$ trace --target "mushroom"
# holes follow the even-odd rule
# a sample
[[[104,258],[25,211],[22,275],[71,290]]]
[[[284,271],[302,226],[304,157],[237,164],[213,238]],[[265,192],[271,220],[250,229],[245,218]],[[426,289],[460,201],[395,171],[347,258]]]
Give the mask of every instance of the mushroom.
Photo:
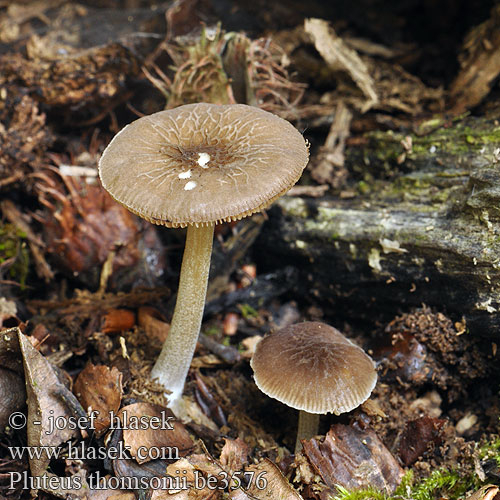
[[[335,328],[320,322],[304,322],[282,328],[261,340],[258,344],[251,361],[255,382],[259,389],[267,395],[287,405],[300,411],[295,451],[300,451],[302,439],[309,439],[318,432],[319,415],[330,412],[336,415],[350,411],[357,407],[367,399],[375,386],[377,378],[374,362],[362,349],[354,344]]]
[[[287,191],[297,182],[308,161],[308,147],[303,137],[289,122],[258,108],[240,104],[226,105],[199,103],[182,106],[143,117],[129,124],[114,137],[102,155],[99,165],[99,173],[102,184],[115,200],[121,203],[134,213],[153,223],[170,227],[187,227],[187,232],[176,304],[169,333],[151,374],[170,391],[170,408],[179,408],[180,399],[200,330],[204,308],[215,224],[240,219],[262,210]]]

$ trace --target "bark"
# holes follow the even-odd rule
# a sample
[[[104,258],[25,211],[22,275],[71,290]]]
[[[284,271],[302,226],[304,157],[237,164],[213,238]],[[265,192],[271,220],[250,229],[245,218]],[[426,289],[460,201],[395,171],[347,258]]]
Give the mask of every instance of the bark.
[[[302,293],[335,305],[330,314],[346,312],[354,319],[365,316],[375,319],[374,313],[395,313],[423,303],[434,306],[459,320],[464,316],[471,333],[492,336],[498,335],[500,300],[500,155],[497,149],[500,142],[500,128],[495,120],[469,118],[454,124],[445,124],[425,135],[399,135],[392,132],[376,132],[365,136],[363,145],[347,150],[346,164],[352,179],[351,187],[339,196],[329,195],[319,199],[285,197],[276,202],[257,247],[270,265],[293,264],[300,270]]]

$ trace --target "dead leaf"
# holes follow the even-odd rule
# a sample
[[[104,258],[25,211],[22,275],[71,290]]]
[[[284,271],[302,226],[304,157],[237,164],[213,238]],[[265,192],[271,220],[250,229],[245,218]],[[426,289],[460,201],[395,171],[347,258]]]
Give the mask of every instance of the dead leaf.
[[[208,454],[197,454],[193,454],[187,457],[186,457],[190,464],[197,470],[203,472],[207,476],[212,476],[221,479],[220,474],[225,475],[223,474],[227,472],[218,461]]]
[[[103,490],[90,490],[89,494],[88,496],[89,500],[136,500],[135,494],[131,492],[127,492],[123,490],[109,489]]]
[[[141,306],[138,311],[138,324],[145,330],[147,337],[153,342],[157,342],[160,346],[166,339],[170,326],[166,321],[165,317],[158,311],[155,308],[147,306]]]
[[[260,500],[267,500],[270,498],[278,498],[281,500],[302,500],[302,496],[294,489],[275,464],[268,459],[265,459],[257,464],[247,467],[247,471],[254,472],[254,476],[249,484],[248,491],[250,497]]]
[[[361,430],[341,424],[335,424],[321,441],[315,438],[303,442],[303,451],[313,467],[320,475],[327,486],[334,489],[337,484],[350,490],[373,486],[391,493],[399,483],[403,475],[403,470],[394,457],[381,441],[373,430]]]
[[[74,396],[59,379],[53,366],[33,346],[29,339],[17,327],[2,331],[0,337],[0,359],[4,367],[20,373],[22,366],[24,373],[26,388],[28,412],[27,421],[27,445],[36,448],[44,446],[44,450],[57,448],[63,443],[73,438],[79,437],[80,433],[78,429],[74,429],[67,425],[59,425],[60,429],[55,426],[54,422],[68,422],[70,417],[74,418],[67,405],[67,401],[72,401]],[[40,477],[47,475],[54,476],[47,472],[47,467],[50,461],[46,451],[42,452],[39,458],[29,458],[31,476]]]
[[[237,489],[237,490],[232,491],[229,496],[230,499],[233,500],[251,500],[249,496],[242,490],[241,489]]]
[[[19,332],[18,337],[24,364],[26,381],[28,410],[28,421],[27,436],[28,446],[51,446],[56,447],[73,438],[79,437],[80,432],[76,429],[71,429],[67,426],[62,429],[55,428],[52,433],[52,419],[68,419],[71,415],[63,398],[69,391],[59,380],[54,370],[48,361],[37,351],[32,346],[27,337]],[[45,457],[41,459],[30,459],[30,468],[32,476],[41,476],[45,472],[49,462],[49,458]]]
[[[116,286],[122,284],[121,279],[129,280],[138,278],[131,270],[140,272],[136,266],[141,266],[141,246],[138,223],[127,209],[115,202],[102,187],[95,185],[88,185],[82,180],[63,176],[53,181],[55,187],[48,186],[46,182],[39,185],[39,201],[47,208],[37,218],[43,225],[43,239],[47,247],[48,254],[52,254],[53,261],[57,263],[59,270],[79,280],[90,288],[96,288],[105,284],[104,276],[101,283],[101,268],[103,276],[106,266],[112,272],[109,286]],[[57,211],[58,217],[53,216]],[[127,273],[132,275],[125,277]]]
[[[88,488],[87,500],[135,500],[135,495],[133,492],[121,489],[111,488],[106,484],[110,477],[111,476],[107,475],[100,478],[100,482],[94,486],[95,488]]]
[[[110,369],[109,367],[102,365],[94,365],[90,362],[80,373],[77,378],[74,385],[74,392],[83,407],[89,414],[93,411],[99,412],[95,420],[94,427],[97,435],[101,435],[110,425],[110,421],[111,417],[110,412],[117,413],[119,409],[122,396],[122,373],[114,367]]]
[[[182,399],[183,413],[184,413],[183,418],[184,421],[198,426],[202,426],[207,428],[211,431],[218,434],[219,430],[217,425],[208,416],[204,414],[200,407],[198,403],[185,394]]]
[[[22,409],[24,407],[26,400],[26,394],[24,380],[16,373],[8,369],[0,368],[0,435],[4,433],[9,422],[9,418],[11,414]]]
[[[122,408],[118,414],[124,427],[123,434],[123,440],[133,458],[140,464],[156,459],[175,460],[188,454],[194,448],[194,443],[184,425],[176,419],[173,413],[170,409],[161,406],[148,403],[135,403]]]
[[[177,490],[158,490],[154,491],[151,500],[206,500],[214,498],[215,491],[201,485],[200,483],[196,484],[196,479],[197,473],[195,468],[185,457],[168,466],[166,471],[168,475],[178,479],[179,482],[185,481],[189,489]]]
[[[467,497],[467,500],[495,500],[496,495],[499,493],[499,487],[495,485],[489,484],[483,486],[478,490]]]
[[[224,363],[219,357],[213,354],[209,354],[201,356],[197,356],[192,360],[191,364],[191,368],[211,368],[223,365]]]
[[[412,464],[425,452],[433,445],[437,445],[442,441],[441,432],[446,420],[442,419],[432,418],[428,416],[424,416],[411,421],[407,422],[400,442],[399,455],[404,466],[408,466]]]
[[[248,462],[249,447],[244,441],[239,438],[234,440],[225,438],[225,443],[220,456],[220,463],[227,471],[231,473],[242,470],[243,466]]]

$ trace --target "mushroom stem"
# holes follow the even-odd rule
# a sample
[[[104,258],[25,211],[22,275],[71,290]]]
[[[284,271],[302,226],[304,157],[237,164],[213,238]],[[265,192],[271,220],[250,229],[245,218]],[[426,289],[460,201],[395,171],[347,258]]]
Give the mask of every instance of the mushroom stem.
[[[169,396],[169,407],[175,411],[176,407],[180,409],[180,403],[185,381],[192,359],[200,331],[205,303],[213,240],[214,224],[206,226],[188,226],[180,276],[177,298],[169,332],[158,358],[152,370],[151,377],[156,378],[165,388],[171,392]]]
[[[295,449],[295,454],[302,450],[302,445],[301,440],[306,439],[310,439],[318,433],[320,415],[311,413],[301,410],[299,412],[298,428]]]

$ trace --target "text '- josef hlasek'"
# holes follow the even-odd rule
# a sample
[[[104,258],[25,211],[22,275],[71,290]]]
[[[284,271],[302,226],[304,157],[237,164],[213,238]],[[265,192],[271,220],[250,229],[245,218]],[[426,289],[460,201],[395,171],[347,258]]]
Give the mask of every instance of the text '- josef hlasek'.
[[[173,430],[174,417],[167,415],[165,411],[161,411],[160,416],[155,415],[151,416],[147,415],[129,415],[125,409],[118,415],[113,412],[109,412],[109,417],[110,421],[109,430]],[[99,411],[91,411],[88,416],[77,417],[71,416],[53,416],[53,410],[50,410],[47,420],[44,424],[48,425],[48,429],[44,431],[47,434],[51,434],[56,430],[68,429],[73,430],[77,429],[84,430],[95,430],[95,424],[96,420],[99,416]],[[41,425],[42,421],[34,421],[33,425]]]

